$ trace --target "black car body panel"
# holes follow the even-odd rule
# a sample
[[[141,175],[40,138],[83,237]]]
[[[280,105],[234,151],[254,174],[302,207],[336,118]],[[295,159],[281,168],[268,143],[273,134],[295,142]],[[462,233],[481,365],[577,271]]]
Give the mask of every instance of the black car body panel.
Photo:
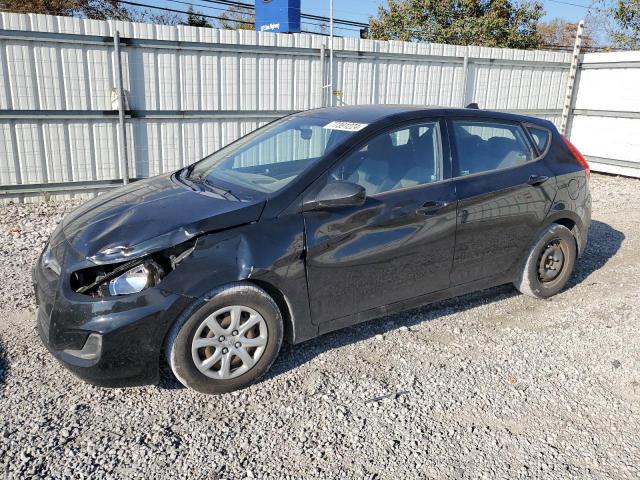
[[[578,165],[564,142],[555,129],[551,128],[551,125],[547,125],[552,132],[552,144],[545,158],[546,163],[554,173],[557,185],[557,193],[552,206],[545,220],[545,225],[555,222],[559,222],[571,229],[577,242],[579,256],[583,254],[588,238],[588,231],[591,220],[592,199],[589,189],[588,177],[583,169]]]
[[[287,340],[297,343],[332,330],[431,301],[513,281],[525,254],[541,230],[551,222],[561,222],[574,232],[580,252],[584,251],[591,212],[587,173],[577,164],[553,125],[547,121],[498,112],[401,106],[371,106],[316,110],[298,114],[368,124],[326,154],[280,191],[236,200],[198,191],[180,179],[180,173],[147,179],[98,197],[67,216],[48,241],[61,270],[56,275],[39,260],[33,271],[39,307],[38,330],[49,350],[76,374],[98,385],[117,386],[147,384],[157,381],[159,360],[167,333],[176,319],[191,312],[222,288],[245,280],[261,287],[273,297],[283,313]],[[424,119],[434,120],[441,126],[442,178],[432,183],[368,196],[362,206],[304,211],[303,205],[328,182],[327,172],[349,153],[388,128]],[[533,124],[552,132],[551,145],[536,160],[512,168],[456,177],[457,155],[449,122],[452,118],[493,119],[518,125]],[[96,298],[79,293],[71,287],[70,276],[79,269],[142,258],[189,240],[195,243],[192,251],[157,285],[133,294]],[[101,343],[95,358],[81,353],[94,333]],[[532,177],[547,179],[538,184]]]
[[[147,289],[137,294],[98,301],[72,291],[66,278],[65,267],[82,263],[82,258],[71,248],[66,247],[59,261],[63,269],[61,275],[55,275],[49,270],[40,266],[34,267],[34,280],[39,307],[38,316],[38,330],[41,338],[50,351],[72,371],[91,383],[106,386],[128,386],[157,382],[160,356],[160,347],[170,326],[193,299],[156,288]],[[99,359],[87,360],[69,353],[81,351],[91,333],[98,333],[102,338],[102,348]]]
[[[457,178],[454,182],[456,195],[459,201],[457,219],[455,256],[451,276],[453,285],[494,277],[498,278],[513,270],[517,266],[550,209],[557,192],[555,179],[544,161],[536,161],[518,167],[490,173]],[[542,185],[535,187],[527,183],[532,174],[548,176],[549,180]]]
[[[302,215],[285,215],[201,237],[197,242],[195,250],[180,266],[160,284],[166,290],[195,298],[205,298],[221,287],[243,280],[248,280],[264,288],[276,301],[286,317],[285,333],[289,341],[298,342],[317,336],[317,331],[310,319],[304,259],[304,229]],[[181,275],[181,271],[188,271],[189,275]]]
[[[217,196],[198,193],[175,180],[175,175],[163,175],[136,182],[104,195],[99,196],[80,207],[65,218],[61,225],[63,237],[80,256],[95,263],[101,263],[139,257],[176,244],[205,233],[257,221],[264,207],[264,200],[249,202],[233,201]]]
[[[453,260],[456,224],[456,201],[451,182],[440,182],[425,188],[411,189],[389,192],[375,198],[368,198],[362,207],[306,212],[304,216],[307,236],[307,271],[312,319],[316,323],[328,322],[374,308],[448,288],[450,283],[449,274]],[[435,213],[421,212],[424,205],[436,201],[442,201],[447,204]]]

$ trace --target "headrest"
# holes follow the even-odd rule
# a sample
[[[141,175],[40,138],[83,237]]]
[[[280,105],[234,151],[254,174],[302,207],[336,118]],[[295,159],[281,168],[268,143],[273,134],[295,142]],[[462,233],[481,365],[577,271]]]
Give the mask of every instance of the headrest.
[[[511,139],[503,137],[491,137],[487,142],[490,149],[496,153],[501,155],[505,155],[509,152],[518,149],[516,140]]]
[[[375,156],[382,155],[386,155],[392,152],[393,146],[392,140],[389,134],[383,134],[385,135],[380,135],[375,138],[369,143],[368,150],[370,154]]]

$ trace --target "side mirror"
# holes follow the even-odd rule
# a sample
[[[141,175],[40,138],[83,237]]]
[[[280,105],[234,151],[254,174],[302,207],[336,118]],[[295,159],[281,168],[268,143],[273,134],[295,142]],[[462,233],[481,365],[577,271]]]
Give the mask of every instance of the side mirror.
[[[326,208],[342,207],[359,206],[365,203],[366,195],[365,188],[360,185],[348,182],[339,181],[330,183],[320,190],[314,199],[304,203],[303,210],[308,211]]]

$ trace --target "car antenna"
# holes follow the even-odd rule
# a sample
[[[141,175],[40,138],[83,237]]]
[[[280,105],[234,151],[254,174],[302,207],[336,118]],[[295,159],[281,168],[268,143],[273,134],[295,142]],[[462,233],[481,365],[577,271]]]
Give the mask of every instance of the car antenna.
[[[474,103],[470,103],[464,108],[473,109],[479,109],[479,107],[477,103],[473,102]]]

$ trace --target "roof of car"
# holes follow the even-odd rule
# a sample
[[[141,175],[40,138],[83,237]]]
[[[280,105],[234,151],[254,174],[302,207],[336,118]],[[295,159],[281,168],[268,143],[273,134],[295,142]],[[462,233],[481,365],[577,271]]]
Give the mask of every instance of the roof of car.
[[[468,108],[462,108],[416,105],[359,105],[355,106],[343,106],[314,109],[298,113],[297,115],[325,117],[329,120],[335,120],[367,123],[371,124],[393,116],[402,116],[403,114],[420,113],[427,115],[462,116],[497,118],[506,120],[541,123],[547,123],[547,121],[532,117],[505,112]]]

